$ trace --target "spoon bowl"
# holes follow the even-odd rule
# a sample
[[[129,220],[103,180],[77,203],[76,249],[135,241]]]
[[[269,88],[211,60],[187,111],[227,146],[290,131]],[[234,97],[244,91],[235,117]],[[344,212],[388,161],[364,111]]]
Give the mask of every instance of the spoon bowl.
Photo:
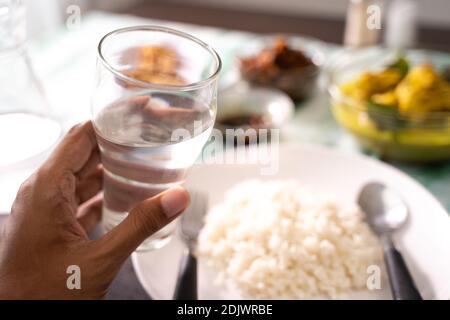
[[[396,230],[401,228],[406,222],[408,218],[408,208],[403,200],[399,195],[382,184],[378,183],[370,183],[365,185],[359,194],[358,203],[365,213],[369,224],[375,233],[380,236],[384,234],[390,234]]]

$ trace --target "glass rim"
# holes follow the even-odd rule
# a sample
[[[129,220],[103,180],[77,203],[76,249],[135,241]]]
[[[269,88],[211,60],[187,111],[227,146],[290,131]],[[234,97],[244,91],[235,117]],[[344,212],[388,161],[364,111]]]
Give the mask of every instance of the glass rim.
[[[222,67],[222,62],[217,52],[209,45],[203,41],[187,33],[166,27],[153,25],[139,25],[141,26],[136,26],[120,28],[112,31],[103,36],[98,44],[97,51],[99,59],[105,68],[107,69],[117,77],[122,80],[133,83],[144,88],[152,88],[162,90],[182,90],[180,91],[194,90],[202,87],[217,79]],[[131,32],[134,31],[150,31],[163,32],[187,39],[196,43],[208,51],[214,59],[216,66],[214,72],[206,78],[199,81],[183,85],[176,85],[160,84],[139,80],[126,75],[112,66],[103,55],[102,48],[104,42],[109,38],[118,34]]]

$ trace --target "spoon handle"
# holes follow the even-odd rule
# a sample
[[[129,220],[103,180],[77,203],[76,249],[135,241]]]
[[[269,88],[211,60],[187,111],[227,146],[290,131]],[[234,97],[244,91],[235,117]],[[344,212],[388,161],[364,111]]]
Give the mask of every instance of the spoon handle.
[[[393,246],[386,246],[384,251],[384,255],[388,273],[389,277],[389,280],[393,297],[396,300],[423,300],[410,274],[403,258],[400,252],[396,250]]]

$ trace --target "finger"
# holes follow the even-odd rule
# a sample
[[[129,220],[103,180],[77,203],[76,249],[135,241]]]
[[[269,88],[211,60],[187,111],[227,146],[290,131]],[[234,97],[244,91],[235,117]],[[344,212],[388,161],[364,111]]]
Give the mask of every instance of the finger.
[[[126,103],[128,107],[128,112],[131,114],[140,114],[143,109],[144,111],[149,102],[151,98],[152,97],[148,95],[146,96],[139,96],[130,98]]]
[[[94,173],[87,177],[83,180],[78,182],[76,190],[77,198],[77,203],[82,203],[88,200],[98,193],[102,189],[103,181],[103,172],[101,168]]]
[[[70,171],[75,174],[87,163],[92,153],[97,147],[97,143],[94,130],[92,123],[89,121],[74,126],[67,134],[46,162],[43,167],[55,172],[65,172]]]
[[[124,260],[147,238],[173,220],[183,212],[189,203],[189,195],[185,189],[181,187],[175,187],[164,192],[152,198],[145,200],[132,209],[128,216],[115,228],[103,236],[100,240],[101,246],[116,262],[120,263]]]
[[[146,106],[150,99],[150,96],[148,95],[144,95],[146,96],[138,96],[130,98],[128,102],[130,106]]]
[[[97,226],[101,219],[102,213],[103,195],[99,194],[81,205],[77,213],[77,220],[86,232],[87,234],[91,231]]]
[[[145,116],[150,117],[156,117],[166,121],[172,121],[180,119],[184,119],[189,120],[197,119],[201,111],[194,106],[190,108],[182,108],[174,106],[168,108],[164,106],[156,104],[152,105],[153,104],[146,104],[143,109]]]
[[[97,171],[100,164],[100,152],[98,148],[95,148],[92,152],[90,157],[87,162],[80,170],[77,174],[78,180],[82,180],[86,178]]]
[[[149,95],[143,95],[141,96],[136,96],[129,98],[125,100],[121,100],[111,105],[109,108],[118,108],[122,109],[124,105],[124,102],[127,107],[129,112],[138,111],[139,111],[147,105],[151,98],[151,96]]]

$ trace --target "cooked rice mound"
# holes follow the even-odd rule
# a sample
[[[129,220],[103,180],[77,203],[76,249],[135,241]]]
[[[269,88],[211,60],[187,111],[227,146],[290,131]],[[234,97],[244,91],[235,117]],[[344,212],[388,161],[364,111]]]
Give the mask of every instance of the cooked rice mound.
[[[335,201],[327,200],[304,188],[296,181],[267,181],[251,180],[236,185],[227,192],[224,201],[210,211],[206,218],[205,225],[199,237],[198,253],[218,274],[217,280],[238,289],[243,298],[258,299],[294,299],[339,298],[354,290],[365,290],[368,276],[367,269],[370,265],[381,265],[381,252],[378,240],[363,220],[363,213],[356,207],[345,207]]]

